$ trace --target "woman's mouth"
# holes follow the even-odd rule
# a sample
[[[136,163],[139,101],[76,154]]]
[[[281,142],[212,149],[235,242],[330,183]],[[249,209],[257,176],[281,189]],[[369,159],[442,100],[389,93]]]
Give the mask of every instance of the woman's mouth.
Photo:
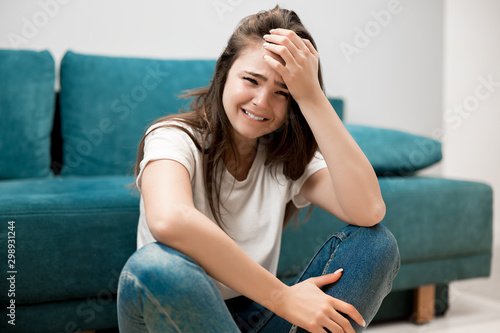
[[[255,120],[260,121],[266,120],[266,118],[260,117],[253,114],[244,109],[241,110],[246,114],[246,115]]]

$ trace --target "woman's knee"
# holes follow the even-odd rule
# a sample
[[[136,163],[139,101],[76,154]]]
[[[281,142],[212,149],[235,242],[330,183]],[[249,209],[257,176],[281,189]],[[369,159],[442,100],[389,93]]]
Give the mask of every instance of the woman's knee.
[[[367,228],[362,228],[367,238],[367,244],[369,244],[369,251],[374,258],[380,265],[385,266],[389,269],[392,268],[393,277],[396,275],[400,265],[400,256],[397,242],[395,238],[388,228],[381,224],[380,224]]]
[[[340,238],[350,239],[350,247],[354,247],[357,251],[359,257],[364,257],[368,261],[376,265],[384,267],[388,269],[392,268],[395,276],[399,268],[400,260],[399,249],[395,238],[388,228],[381,224],[370,227],[348,226],[340,231]]]
[[[137,282],[136,284],[151,291],[166,288],[170,290],[178,290],[188,288],[194,284],[197,284],[196,279],[201,280],[204,282],[209,279],[205,272],[195,261],[183,254],[167,246],[157,243],[151,243],[138,250],[131,256],[122,270],[121,279],[125,276],[132,277]],[[186,283],[186,281],[191,281],[194,283]]]
[[[388,228],[381,224],[378,224],[370,228],[366,228],[372,233],[371,237],[373,238],[373,244],[376,244],[378,248],[387,253],[395,256],[399,256],[399,251],[396,239],[395,238]]]

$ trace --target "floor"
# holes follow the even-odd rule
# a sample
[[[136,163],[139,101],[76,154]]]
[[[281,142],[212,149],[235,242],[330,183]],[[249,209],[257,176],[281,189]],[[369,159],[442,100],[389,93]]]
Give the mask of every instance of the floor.
[[[430,324],[418,325],[406,322],[398,322],[378,324],[371,325],[365,332],[370,333],[462,333],[477,332],[500,333],[500,243],[494,249],[492,269],[492,275],[488,278],[474,279],[455,282],[450,286],[450,307],[448,311],[444,316],[434,319]]]

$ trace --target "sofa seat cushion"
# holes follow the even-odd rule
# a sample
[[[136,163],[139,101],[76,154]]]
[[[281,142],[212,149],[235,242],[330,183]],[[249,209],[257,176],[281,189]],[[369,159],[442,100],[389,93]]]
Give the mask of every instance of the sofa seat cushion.
[[[440,142],[433,139],[410,133],[397,130],[350,124],[345,124],[346,128],[358,144],[372,165],[377,175],[382,176],[407,176],[411,175],[416,171],[427,167],[439,162],[442,158],[442,147]]]
[[[8,179],[46,177],[51,175],[50,164],[51,153],[50,146],[50,138],[54,117],[55,95],[54,89],[55,79],[55,65],[51,54],[47,51],[38,52],[23,50],[0,50],[0,116],[1,120],[0,143],[0,179]]]
[[[414,283],[425,281],[421,276],[426,275],[428,283],[440,283],[457,279],[488,275],[490,265],[487,260],[491,257],[492,239],[492,191],[489,185],[474,182],[425,177],[381,177],[379,182],[387,209],[383,223],[391,230],[398,242],[402,264],[411,267],[420,267],[422,272],[405,274],[402,269],[393,284],[399,289],[415,287]],[[316,206],[308,222],[297,227],[292,224],[285,230],[278,274],[284,280],[298,273],[330,235],[346,224]],[[427,272],[424,267],[432,267]],[[476,258],[482,258],[480,263]]]
[[[380,184],[385,202],[391,204],[387,208],[386,219],[392,222],[388,226],[397,238],[400,244],[400,252],[405,263],[432,259],[491,252],[492,244],[492,188],[486,184],[474,182],[428,177],[412,177],[408,178],[380,178]]]
[[[133,182],[133,178],[125,176],[103,176],[99,177],[55,177],[47,179],[27,180],[13,180],[0,182],[0,221],[15,221],[16,268],[16,304],[23,304],[72,299],[84,299],[92,295],[103,295],[107,297],[116,292],[117,278],[125,262],[134,251],[136,246],[136,232],[139,213],[139,199],[137,193],[131,195],[131,189],[125,186]],[[0,237],[1,248],[7,249],[6,233],[1,232]],[[0,262],[0,269],[4,272],[8,271],[6,260]],[[7,293],[0,295],[1,304],[5,304],[7,297]]]

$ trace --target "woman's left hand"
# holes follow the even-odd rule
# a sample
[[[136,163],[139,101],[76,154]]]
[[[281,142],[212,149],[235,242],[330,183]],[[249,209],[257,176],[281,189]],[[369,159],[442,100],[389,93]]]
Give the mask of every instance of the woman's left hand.
[[[322,92],[318,77],[319,59],[319,55],[312,44],[309,40],[300,38],[294,31],[283,29],[272,29],[269,34],[264,36],[265,41],[264,45],[265,49],[283,58],[284,64],[270,56],[264,56],[268,64],[281,75],[290,93],[297,103],[303,100],[317,95],[318,92]]]

